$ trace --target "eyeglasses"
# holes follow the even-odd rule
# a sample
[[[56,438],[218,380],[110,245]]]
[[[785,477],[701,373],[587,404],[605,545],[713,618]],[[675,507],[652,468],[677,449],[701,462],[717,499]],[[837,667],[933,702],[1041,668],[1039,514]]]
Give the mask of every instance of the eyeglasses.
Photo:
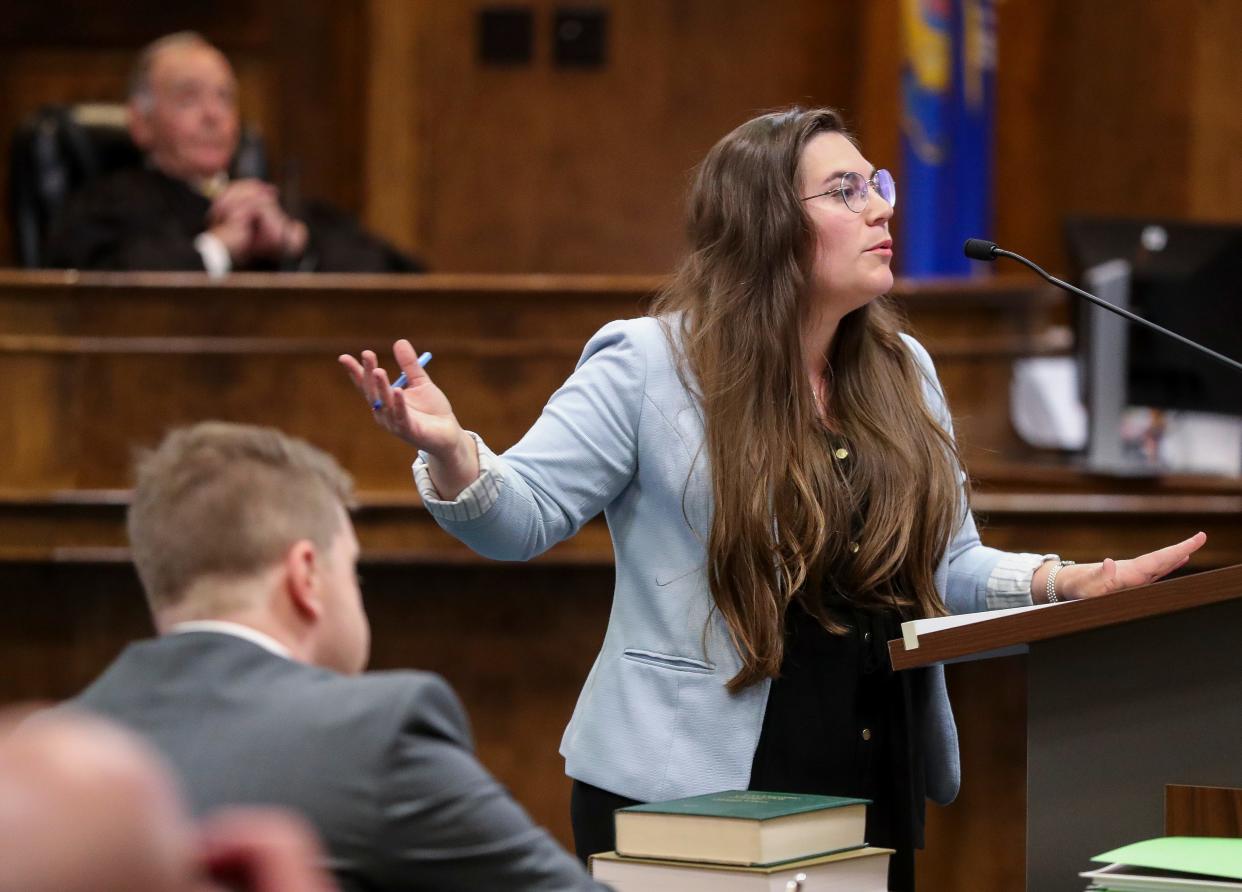
[[[893,176],[886,168],[875,171],[870,180],[855,172],[846,172],[841,176],[840,185],[820,193],[802,198],[805,201],[827,195],[839,194],[846,207],[856,213],[862,213],[868,202],[872,188],[891,208],[896,206],[896,188]]]

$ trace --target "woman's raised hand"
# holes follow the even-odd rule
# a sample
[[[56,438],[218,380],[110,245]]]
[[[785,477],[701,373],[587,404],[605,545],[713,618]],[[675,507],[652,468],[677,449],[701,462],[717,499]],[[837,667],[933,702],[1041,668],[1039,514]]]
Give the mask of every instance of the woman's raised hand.
[[[393,344],[393,354],[407,382],[403,388],[394,388],[372,350],[362,351],[360,360],[346,353],[338,359],[366,401],[377,423],[404,441],[428,454],[432,480],[443,498],[452,499],[478,476],[477,449],[473,440],[458,423],[449,401],[418,361],[417,354],[408,340],[402,339]]]
[[[374,351],[363,350],[360,361],[349,354],[338,357],[369,406],[373,406],[373,416],[377,423],[414,447],[436,455],[452,449],[461,436],[462,430],[455,417],[448,399],[432,381],[425,369],[419,366],[416,353],[408,340],[402,339],[393,345],[394,356],[408,383],[401,389],[393,388],[386,371],[379,365]]]

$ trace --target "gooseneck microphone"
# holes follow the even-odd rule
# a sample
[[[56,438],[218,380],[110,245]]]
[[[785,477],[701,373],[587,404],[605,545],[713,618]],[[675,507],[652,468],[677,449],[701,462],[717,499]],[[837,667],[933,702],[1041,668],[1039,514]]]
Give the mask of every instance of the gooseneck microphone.
[[[1029,268],[1050,283],[1129,320],[1146,327],[1205,354],[1237,371],[1242,371],[1242,363],[1170,330],[1105,301],[1094,295],[1052,276],[1035,263],[1020,255],[1000,248],[996,243],[984,239],[970,238],[964,244],[964,253],[969,259],[991,262],[1001,257],[1012,259]]]
[[[970,259],[991,262],[995,260],[1000,249],[996,243],[978,238],[969,238],[964,244],[964,255]]]

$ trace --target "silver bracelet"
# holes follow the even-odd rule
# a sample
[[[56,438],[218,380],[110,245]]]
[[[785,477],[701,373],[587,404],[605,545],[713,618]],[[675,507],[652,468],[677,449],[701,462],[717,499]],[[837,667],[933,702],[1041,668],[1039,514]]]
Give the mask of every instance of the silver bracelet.
[[[1055,585],[1056,576],[1063,567],[1074,564],[1074,561],[1058,559],[1049,570],[1046,583],[1047,603],[1058,603],[1059,599],[1056,592]]]

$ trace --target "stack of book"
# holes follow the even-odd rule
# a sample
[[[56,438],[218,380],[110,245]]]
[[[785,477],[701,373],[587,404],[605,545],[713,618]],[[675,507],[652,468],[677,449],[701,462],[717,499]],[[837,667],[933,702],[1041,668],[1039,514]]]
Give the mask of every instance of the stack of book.
[[[1205,837],[1163,837],[1132,844],[1097,856],[1092,861],[1111,862],[1105,867],[1079,874],[1090,881],[1086,889],[1104,892],[1239,892],[1242,888],[1242,839]]]
[[[784,892],[788,887],[810,892],[884,892],[887,888],[888,863],[892,850],[866,846],[864,839],[867,800],[837,797],[751,791],[727,791],[717,793],[620,809],[615,814],[616,851],[593,855],[589,861],[593,877],[620,892],[761,892]]]

